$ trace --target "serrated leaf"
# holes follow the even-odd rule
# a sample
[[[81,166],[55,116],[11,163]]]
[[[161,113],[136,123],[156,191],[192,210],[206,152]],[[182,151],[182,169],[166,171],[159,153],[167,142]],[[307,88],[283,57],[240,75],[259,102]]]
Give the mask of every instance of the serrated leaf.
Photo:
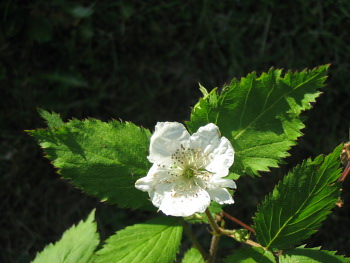
[[[282,77],[282,70],[270,69],[268,73],[263,73],[259,78],[254,72],[239,81],[235,79],[219,93],[214,89],[197,103],[191,112],[191,119],[187,124],[190,131],[194,132],[200,127],[208,123],[214,123],[219,127],[222,134],[230,140],[235,150],[235,162],[231,169],[232,172],[239,174],[258,175],[258,171],[268,171],[272,167],[277,167],[283,158],[289,155],[287,151],[294,145],[297,138],[302,135],[300,130],[305,127],[299,116],[301,112],[311,108],[311,104],[320,93],[316,90],[324,86],[328,66],[324,65],[312,70],[306,70],[299,72],[288,72]]]
[[[54,166],[59,168],[59,173],[65,178],[70,180],[73,184],[87,193],[98,197],[111,203],[119,205],[120,207],[154,209],[148,200],[147,194],[136,189],[134,184],[137,179],[146,175],[151,165],[147,159],[150,132],[131,123],[124,123],[115,120],[107,123],[94,119],[88,119],[81,121],[74,119],[59,127],[29,131],[30,134],[34,136],[45,151],[46,157],[53,161]]]
[[[346,258],[342,256],[337,255],[336,256],[334,251],[331,251],[321,250],[318,248],[297,248],[286,251],[283,254],[279,256],[279,263],[348,263],[350,262],[350,258]]]
[[[65,232],[60,240],[54,244],[49,245],[41,252],[40,252],[32,262],[33,263],[92,263],[94,255],[94,252],[99,243],[99,236],[97,232],[97,225],[94,221],[94,217],[95,211],[93,210],[88,217],[85,222],[81,221],[78,225],[72,227]]]
[[[184,256],[182,263],[205,263],[205,260],[203,258],[201,254],[197,248],[193,247],[194,248],[189,249]]]
[[[244,248],[237,250],[234,251],[234,254],[224,259],[224,263],[274,263],[276,262],[273,254],[269,251],[267,251],[261,248],[253,247],[249,247],[251,248]]]
[[[256,233],[257,238],[260,244],[268,248],[286,249],[293,245],[297,245],[317,231],[321,223],[326,217],[334,206],[340,195],[340,185],[334,182],[340,177],[340,162],[339,157],[342,146],[339,146],[329,155],[325,158],[318,156],[314,161],[308,160],[302,164],[295,167],[275,188],[271,194],[266,197],[262,204],[258,206],[258,211],[254,220]]]
[[[64,125],[64,123],[61,118],[60,115],[54,112],[51,113],[43,109],[37,108],[38,112],[40,115],[45,121],[50,128],[59,127],[63,125]]]
[[[176,218],[168,217],[163,217],[151,220],[145,223],[128,227],[123,230],[119,231],[108,239],[105,246],[101,250],[97,252],[96,263],[150,263],[148,262],[157,263],[170,263],[175,259],[181,239],[182,233],[182,228],[177,222]]]

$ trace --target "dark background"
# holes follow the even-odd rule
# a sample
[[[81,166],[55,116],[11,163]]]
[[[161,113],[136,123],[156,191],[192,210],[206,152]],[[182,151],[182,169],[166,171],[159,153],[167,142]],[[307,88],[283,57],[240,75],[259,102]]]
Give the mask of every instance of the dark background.
[[[250,224],[257,203],[268,193],[287,170],[307,157],[329,152],[342,142],[349,140],[350,89],[350,0],[240,1],[178,1],[118,1],[107,0],[91,1],[40,0],[26,1],[2,0],[0,6],[0,108],[1,137],[0,154],[0,262],[29,262],[47,243],[56,241],[66,229],[83,218],[96,206],[101,236],[103,240],[114,231],[137,222],[142,222],[150,215],[137,211],[130,211],[99,203],[97,199],[86,196],[59,177],[34,140],[23,131],[46,126],[36,113],[36,107],[59,112],[63,119],[93,117],[107,121],[113,118],[125,120],[152,129],[157,121],[184,121],[189,119],[190,109],[200,98],[198,81],[209,90],[255,70],[260,73],[272,67],[297,70],[330,63],[328,86],[312,110],[307,113],[305,134],[291,152],[292,156],[287,159],[288,164],[258,179],[242,178],[237,183],[239,187],[235,197],[236,203],[230,213]],[[311,246],[318,246],[350,256],[349,218],[350,205],[349,182],[344,182],[344,207],[335,209],[318,233],[306,242]],[[236,245],[231,240],[220,253],[224,255]]]

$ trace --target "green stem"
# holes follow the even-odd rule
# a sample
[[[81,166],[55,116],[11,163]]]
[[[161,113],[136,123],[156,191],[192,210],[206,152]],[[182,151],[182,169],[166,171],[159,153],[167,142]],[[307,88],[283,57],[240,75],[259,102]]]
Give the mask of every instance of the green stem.
[[[230,237],[236,240],[235,236],[233,234],[232,236],[232,231],[219,227],[217,223],[216,223],[209,210],[207,208],[205,212],[209,222],[215,233],[213,234],[218,236],[223,235],[225,235]],[[247,244],[256,247],[260,247],[264,248],[264,247],[257,243],[253,241],[248,239],[249,240],[244,241]],[[242,242],[242,241],[238,241],[237,239],[238,242]]]
[[[210,255],[206,262],[207,263],[215,263],[215,259],[217,250],[218,244],[221,234],[221,229],[216,222],[212,216],[208,208],[207,210],[206,208],[205,212],[209,222],[214,232],[211,242],[210,251]]]
[[[210,249],[210,255],[206,262],[207,263],[215,263],[215,261],[218,245],[219,240],[221,236],[215,235],[212,236],[212,237]]]
[[[209,256],[208,255],[205,251],[200,243],[196,237],[195,237],[185,221],[183,220],[185,219],[181,219],[180,222],[182,224],[184,231],[186,234],[191,240],[194,245],[199,251],[204,259],[204,260],[208,259]]]
[[[209,209],[206,209],[205,212],[206,215],[209,221],[209,222],[215,233],[215,234],[220,235],[221,231],[221,229],[215,221],[210,212]]]

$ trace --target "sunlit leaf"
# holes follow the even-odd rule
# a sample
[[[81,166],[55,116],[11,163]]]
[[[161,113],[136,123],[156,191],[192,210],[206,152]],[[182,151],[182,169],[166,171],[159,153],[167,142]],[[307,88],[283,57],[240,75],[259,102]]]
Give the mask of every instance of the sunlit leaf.
[[[94,252],[99,243],[99,236],[97,232],[97,226],[94,220],[94,210],[88,217],[86,221],[82,221],[77,225],[72,227],[65,232],[60,240],[54,244],[48,245],[43,251],[38,254],[32,263],[92,263],[94,258]]]
[[[136,189],[134,184],[137,179],[146,175],[150,166],[148,159],[147,161],[150,132],[131,123],[117,121],[115,120],[107,123],[94,119],[88,119],[81,121],[74,119],[58,127],[29,131],[37,140],[46,153],[46,157],[53,161],[53,165],[59,169],[59,173],[65,178],[69,180],[75,185],[87,193],[96,196],[113,204],[117,204],[121,207],[136,208],[153,209],[150,203],[147,199],[147,194]]]
[[[160,263],[170,263],[175,259],[180,243],[182,235],[182,227],[177,223],[176,218],[168,217],[164,217],[160,218],[157,218],[144,223],[128,227],[123,230],[119,231],[114,235],[109,238],[103,248],[97,252],[96,263]]]
[[[191,113],[191,119],[187,124],[191,132],[195,132],[199,127],[209,123],[214,123],[219,127],[222,134],[230,140],[235,150],[235,162],[232,168],[232,172],[240,174],[258,175],[258,171],[267,171],[272,167],[277,167],[284,157],[289,155],[287,151],[296,143],[296,139],[302,135],[301,130],[304,126],[300,117],[301,112],[311,108],[311,104],[320,93],[318,89],[324,86],[328,65],[309,70],[298,72],[288,72],[282,76],[282,70],[272,69],[260,76],[253,72],[239,81],[235,79],[220,92],[215,89],[208,94],[204,92],[205,96],[196,104]]]
[[[297,245],[317,231],[321,223],[326,217],[334,206],[340,195],[340,184],[336,182],[340,175],[340,161],[339,157],[342,146],[338,146],[328,157],[319,156],[313,161],[309,159],[302,164],[295,167],[276,187],[271,194],[268,195],[261,205],[258,206],[258,211],[254,220],[255,224],[256,235],[260,244],[268,248],[286,249],[292,246]]]

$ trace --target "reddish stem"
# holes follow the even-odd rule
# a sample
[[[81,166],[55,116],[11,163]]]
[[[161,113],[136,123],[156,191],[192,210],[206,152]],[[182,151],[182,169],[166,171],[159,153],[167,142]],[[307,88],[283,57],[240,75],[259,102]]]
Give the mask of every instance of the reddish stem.
[[[223,215],[234,222],[240,225],[251,232],[255,234],[256,233],[254,229],[241,221],[238,219],[230,215],[225,212],[223,212]]]
[[[340,182],[344,181],[350,172],[350,160],[347,164],[347,165],[342,173],[342,174],[338,180],[338,182]]]

